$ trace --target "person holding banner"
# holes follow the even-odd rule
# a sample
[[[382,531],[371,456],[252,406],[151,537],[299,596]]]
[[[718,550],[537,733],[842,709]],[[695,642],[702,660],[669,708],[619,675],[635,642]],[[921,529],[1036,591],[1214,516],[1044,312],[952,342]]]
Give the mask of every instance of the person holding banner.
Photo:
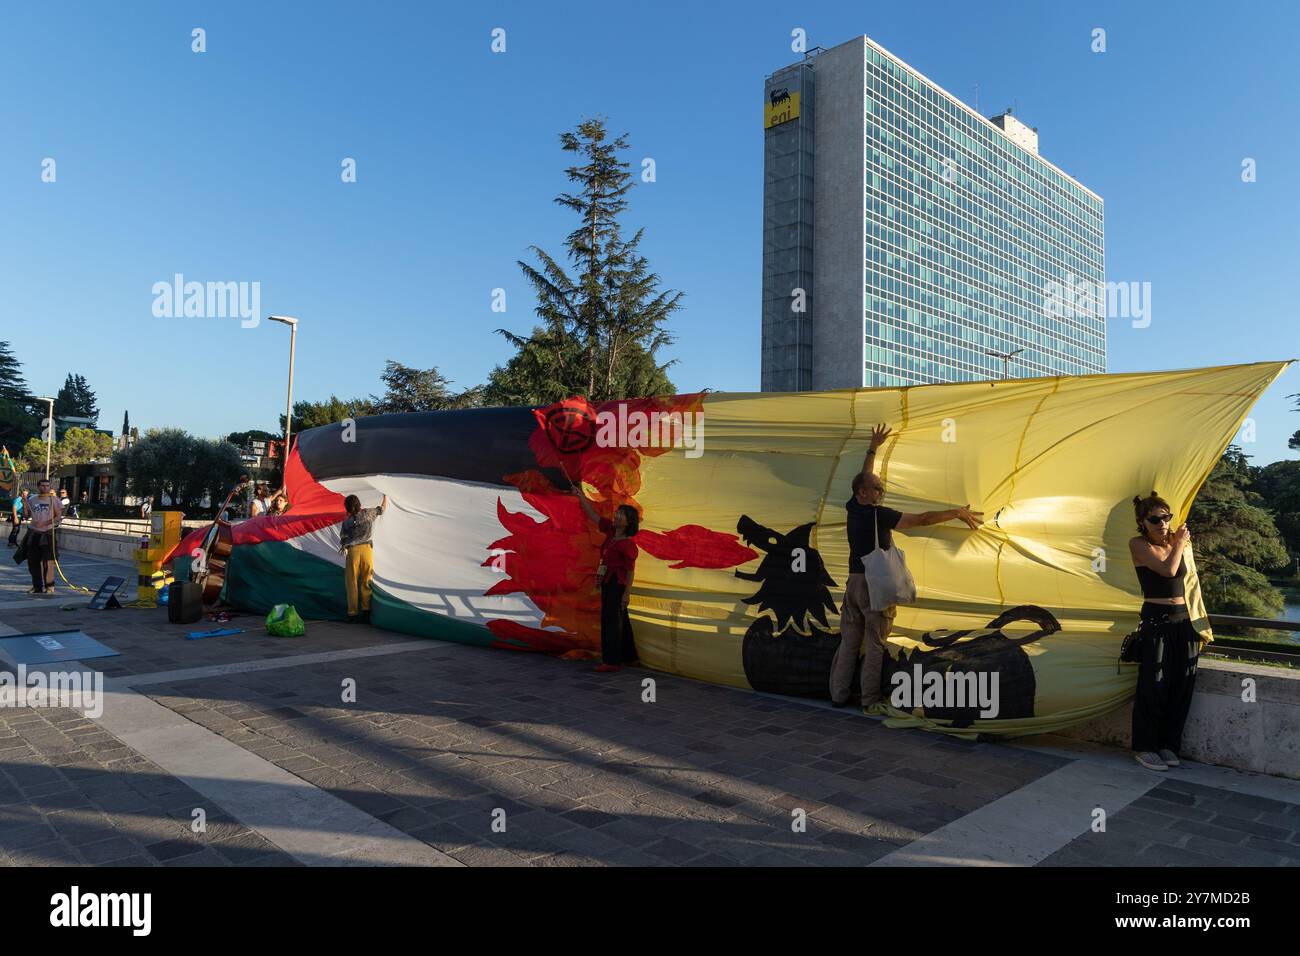
[[[606,537],[601,546],[601,556],[595,582],[601,596],[601,663],[595,669],[601,673],[616,672],[624,665],[637,665],[639,661],[628,610],[636,560],[640,550],[632,540],[639,528],[639,515],[633,506],[625,504],[615,509],[612,519],[601,518],[583,493],[580,484],[570,479],[571,489],[583,510]]]
[[[1153,491],[1147,497],[1135,496],[1133,501],[1139,534],[1130,540],[1131,555],[1143,596],[1139,625],[1140,659],[1131,724],[1131,744],[1137,764],[1158,773],[1180,765],[1179,750],[1193,695],[1201,638],[1191,622],[1186,596],[1187,559],[1192,555],[1190,531],[1185,523],[1173,530],[1173,511],[1166,500]]]
[[[971,511],[969,505],[941,511],[908,514],[882,506],[885,485],[874,473],[876,453],[891,433],[889,426],[880,423],[874,429],[861,471],[854,475],[852,482],[853,495],[846,503],[846,529],[849,543],[850,563],[841,610],[841,643],[833,658],[829,690],[833,706],[844,707],[849,700],[854,675],[859,672],[859,656],[861,652],[860,677],[862,711],[866,715],[881,698],[880,682],[885,643],[895,615],[895,607],[872,610],[862,559],[879,547],[886,551],[892,547],[892,532],[959,519],[974,531],[983,523],[983,512]]]

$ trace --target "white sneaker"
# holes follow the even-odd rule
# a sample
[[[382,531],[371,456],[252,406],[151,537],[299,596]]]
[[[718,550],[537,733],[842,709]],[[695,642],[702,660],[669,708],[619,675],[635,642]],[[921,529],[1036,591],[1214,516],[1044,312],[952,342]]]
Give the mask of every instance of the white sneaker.
[[[1166,763],[1162,760],[1160,755],[1154,752],[1137,752],[1135,756],[1136,761],[1142,766],[1150,770],[1163,772],[1168,770]]]
[[[1158,754],[1167,766],[1172,767],[1180,766],[1180,760],[1174,752],[1168,749],[1161,749]]]

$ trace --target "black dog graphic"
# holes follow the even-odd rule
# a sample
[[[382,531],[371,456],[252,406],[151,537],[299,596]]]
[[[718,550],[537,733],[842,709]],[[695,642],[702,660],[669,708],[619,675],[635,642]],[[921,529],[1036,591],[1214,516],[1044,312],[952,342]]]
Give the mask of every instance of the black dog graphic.
[[[831,663],[840,640],[839,634],[830,631],[826,612],[837,612],[829,588],[835,586],[818,551],[809,545],[812,521],[783,535],[742,515],[736,529],[745,543],[765,553],[756,572],[735,571],[735,577],[761,584],[757,592],[743,601],[771,614],[761,614],[748,629],[744,638],[742,657],[747,680],[755,690],[823,699],[828,698]]]
[[[986,626],[994,633],[984,633],[970,640],[962,640],[974,632],[969,630],[938,634],[930,632],[922,636],[922,643],[936,650],[915,650],[903,653],[897,660],[887,655],[882,670],[882,692],[887,701],[894,689],[893,675],[901,671],[913,680],[915,664],[921,664],[923,675],[933,672],[940,675],[974,673],[977,681],[980,675],[998,674],[998,711],[995,719],[1025,718],[1034,716],[1036,685],[1032,662],[1021,646],[1060,630],[1059,623],[1050,612],[1039,606],[1021,605],[1004,612]],[[955,727],[968,727],[981,714],[978,702],[969,699],[966,706],[925,707],[926,718],[950,720]],[[1002,633],[1001,628],[1014,621],[1027,621],[1037,625],[1037,630],[1023,637],[1011,638]],[[986,678],[987,686],[992,687],[991,679]]]

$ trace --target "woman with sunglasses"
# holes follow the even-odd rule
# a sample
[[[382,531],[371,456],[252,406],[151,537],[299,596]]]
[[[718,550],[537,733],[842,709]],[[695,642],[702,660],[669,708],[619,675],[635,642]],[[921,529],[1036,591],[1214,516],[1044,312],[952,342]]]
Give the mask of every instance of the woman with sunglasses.
[[[1140,534],[1130,540],[1130,550],[1143,595],[1140,626],[1141,657],[1132,718],[1132,745],[1137,763],[1148,769],[1159,772],[1177,766],[1183,728],[1192,698],[1200,638],[1190,622],[1185,596],[1186,555],[1191,553],[1190,533],[1185,523],[1174,532],[1172,525],[1172,508],[1154,490],[1150,495],[1133,499]]]

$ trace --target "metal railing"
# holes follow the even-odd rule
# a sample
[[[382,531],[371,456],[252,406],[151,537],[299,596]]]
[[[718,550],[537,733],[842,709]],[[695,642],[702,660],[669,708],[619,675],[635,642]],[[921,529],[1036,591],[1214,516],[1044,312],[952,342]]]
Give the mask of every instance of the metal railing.
[[[1216,635],[1206,653],[1240,660],[1300,664],[1300,642],[1293,644],[1274,643],[1229,636]],[[1274,620],[1239,616],[1210,614],[1209,619],[1212,628],[1249,628],[1295,632],[1300,632],[1300,621]]]
[[[64,517],[59,527],[69,530],[81,530],[100,533],[130,535],[141,537],[150,533],[152,524],[146,519],[101,519]],[[189,529],[206,526],[212,522],[201,520],[182,520],[182,528]]]

